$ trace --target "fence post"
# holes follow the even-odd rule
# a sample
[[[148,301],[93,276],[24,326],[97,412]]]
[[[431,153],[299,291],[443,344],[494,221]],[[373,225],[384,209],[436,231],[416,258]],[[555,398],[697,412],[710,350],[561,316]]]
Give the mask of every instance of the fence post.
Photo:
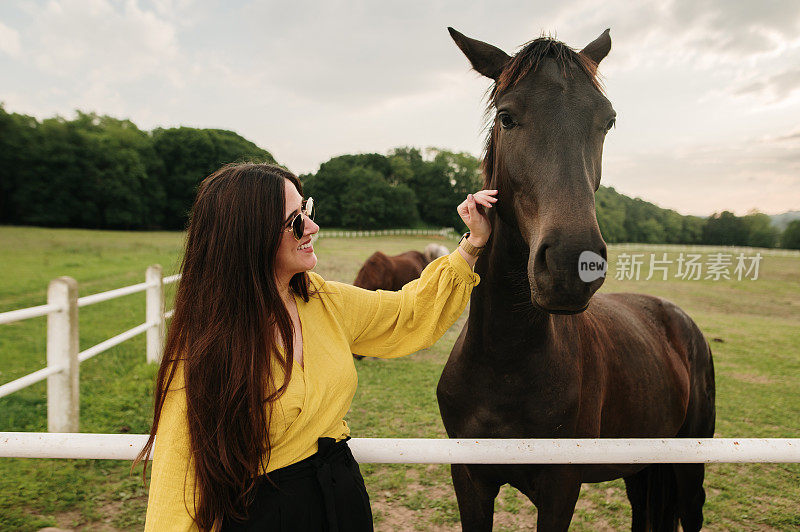
[[[150,285],[146,290],[146,322],[151,325],[146,332],[146,357],[148,363],[160,363],[162,357],[165,327],[164,310],[165,310],[163,280],[162,269],[161,265],[156,264],[148,267],[146,271],[146,283]]]
[[[47,412],[49,432],[79,432],[79,363],[78,359],[79,347],[78,316],[78,286],[76,281],[69,277],[60,277],[51,281],[48,287],[48,304],[56,306],[60,309],[47,315],[47,366],[63,368],[60,372],[47,377]]]

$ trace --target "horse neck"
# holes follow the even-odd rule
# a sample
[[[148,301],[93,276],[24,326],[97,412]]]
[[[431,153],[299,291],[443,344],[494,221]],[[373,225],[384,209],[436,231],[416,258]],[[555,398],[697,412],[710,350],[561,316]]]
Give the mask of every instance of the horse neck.
[[[477,261],[475,271],[481,276],[481,283],[472,293],[468,328],[470,340],[486,346],[504,346],[498,352],[518,352],[514,345],[527,345],[543,343],[550,328],[551,316],[546,312],[534,307],[530,299],[530,287],[527,275],[529,248],[517,229],[503,222],[500,217],[495,216],[493,233],[485,253]]]

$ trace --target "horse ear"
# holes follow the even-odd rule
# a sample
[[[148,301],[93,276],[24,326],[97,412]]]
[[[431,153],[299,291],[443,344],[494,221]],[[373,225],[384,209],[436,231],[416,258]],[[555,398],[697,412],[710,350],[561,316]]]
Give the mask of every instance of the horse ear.
[[[585,47],[580,53],[587,56],[595,62],[595,64],[599,64],[607,55],[610,51],[611,47],[610,28],[608,28],[597,38]]]
[[[507,62],[511,59],[504,51],[490,44],[467,37],[451,27],[448,28],[449,33],[457,45],[466,56],[476,71],[483,75],[492,79],[497,80]]]

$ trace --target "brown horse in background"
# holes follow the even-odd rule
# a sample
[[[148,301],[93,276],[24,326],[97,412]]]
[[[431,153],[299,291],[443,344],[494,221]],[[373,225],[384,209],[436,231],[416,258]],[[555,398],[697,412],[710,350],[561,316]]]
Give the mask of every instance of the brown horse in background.
[[[605,278],[583,281],[578,266],[585,251],[606,259],[606,247],[597,224],[594,197],[600,183],[603,142],[617,115],[596,80],[596,67],[612,47],[608,30],[578,53],[552,38],[535,39],[512,58],[496,47],[464,36],[450,28],[451,35],[476,70],[495,81],[489,100],[494,118],[483,163],[484,188],[500,190],[495,208],[487,212],[494,230],[474,269],[483,280],[472,292],[469,316],[441,375],[436,395],[447,434],[453,438],[572,438],[713,437],[715,421],[715,387],[712,357],[708,343],[692,319],[672,302],[645,294],[595,293]],[[510,484],[525,494],[538,509],[537,526],[539,531],[563,531],[569,528],[582,483],[624,478],[632,508],[632,530],[677,530],[678,520],[686,532],[700,530],[702,523],[704,464],[548,465],[452,465],[451,471],[464,531],[491,531],[495,498],[502,484]]]
[[[412,250],[393,256],[389,256],[379,251],[375,252],[367,259],[355,278],[353,285],[370,290],[376,290],[380,289],[393,291],[400,290],[404,285],[413,280],[419,278],[428,261],[423,253]]]

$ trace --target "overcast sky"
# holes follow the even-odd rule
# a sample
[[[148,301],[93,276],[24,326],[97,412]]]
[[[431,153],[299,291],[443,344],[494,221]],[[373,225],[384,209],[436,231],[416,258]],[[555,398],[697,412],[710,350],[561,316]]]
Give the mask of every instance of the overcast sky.
[[[44,118],[58,114],[72,118],[75,108],[130,119],[142,128],[185,126],[231,129],[260,145],[296,173],[315,172],[319,164],[340,153],[385,152],[396,146],[438,147],[480,155],[483,143],[483,96],[490,82],[473,71],[446,31],[447,25],[512,52],[545,31],[579,50],[610,26],[613,46],[599,69],[619,118],[605,145],[603,184],[682,213],[704,215],[727,209],[741,215],[754,208],[772,214],[800,208],[800,3],[796,0],[706,0],[511,2],[366,1],[362,2],[135,0],[52,0],[47,2],[11,1],[0,2],[0,99],[9,111]]]

